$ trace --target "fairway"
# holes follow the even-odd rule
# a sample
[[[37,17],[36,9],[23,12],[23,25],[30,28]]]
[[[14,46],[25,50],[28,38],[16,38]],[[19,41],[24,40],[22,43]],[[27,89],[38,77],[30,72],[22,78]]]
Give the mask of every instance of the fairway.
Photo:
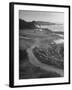
[[[20,63],[20,77],[19,77],[20,79],[27,78],[32,78],[47,77],[58,77],[62,76],[63,78],[64,74],[63,68],[60,68],[62,67],[60,66],[64,64],[63,60],[60,61],[59,59],[59,61],[55,58],[57,57],[54,57],[50,59],[51,61],[50,63],[49,59],[45,59],[46,57],[50,58],[47,56],[45,56],[44,60],[43,57],[40,53],[39,51],[37,54],[35,50],[34,52],[34,48],[38,47],[39,48],[40,48],[46,52],[45,50],[46,50],[52,46],[50,45],[55,43],[57,47],[57,49],[55,50],[59,51],[59,48],[62,47],[63,47],[64,43],[63,41],[64,37],[63,38],[63,33],[59,33],[55,32],[57,33],[50,31],[52,32],[46,32],[48,31],[41,29],[43,30],[39,29],[27,29],[25,30],[20,30],[19,35],[19,48],[22,53],[23,51],[24,53],[24,49],[25,50],[27,54],[26,57],[23,56],[23,52],[21,56],[21,54],[20,53],[20,57],[24,57],[26,59],[25,60],[21,58],[21,62],[23,63]],[[36,58],[40,56],[42,58]],[[35,71],[36,69],[37,70],[36,74]],[[48,53],[51,51],[47,51]],[[26,67],[27,71],[25,69]],[[37,55],[40,54],[39,56]],[[62,64],[60,65],[61,62]],[[34,69],[32,68],[35,68],[35,70]]]

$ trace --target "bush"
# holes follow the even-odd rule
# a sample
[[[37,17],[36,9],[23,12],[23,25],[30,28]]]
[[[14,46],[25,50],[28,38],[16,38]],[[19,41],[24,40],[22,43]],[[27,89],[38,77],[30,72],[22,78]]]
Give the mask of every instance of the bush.
[[[51,65],[55,67],[57,67],[63,69],[64,68],[64,61],[63,61],[63,57],[64,57],[64,48],[63,47],[58,47],[58,49],[57,49],[57,45],[55,44],[53,45],[54,44],[50,45],[50,47],[47,48],[47,50],[43,48],[38,48],[38,47],[36,47],[33,49],[33,52],[35,56],[38,60],[43,63],[48,64],[48,65]],[[57,50],[59,50],[58,52]],[[60,49],[59,48],[60,48]],[[56,49],[57,49],[57,50]],[[59,52],[59,53],[58,53]]]

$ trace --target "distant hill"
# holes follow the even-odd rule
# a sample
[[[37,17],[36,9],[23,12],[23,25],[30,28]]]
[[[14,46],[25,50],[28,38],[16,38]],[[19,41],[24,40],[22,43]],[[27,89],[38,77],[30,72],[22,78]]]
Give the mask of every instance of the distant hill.
[[[41,21],[36,21],[28,22],[24,20],[20,19],[19,20],[19,28],[22,29],[33,29],[37,28],[36,25],[56,25],[56,23],[49,22]]]
[[[25,29],[37,29],[41,28],[42,29],[40,26],[41,25],[58,25],[55,23],[42,21],[34,21],[28,22],[24,20],[20,19],[19,20],[19,29],[22,29],[20,30]],[[52,31],[51,30],[47,28],[42,28],[44,29],[42,30],[49,31],[51,34]],[[63,32],[60,32],[60,34],[63,34]],[[56,33],[58,33],[57,31]]]
[[[19,29],[35,29],[36,27],[33,22],[27,22],[21,19],[19,19]]]
[[[38,25],[56,25],[56,23],[49,22],[41,21],[31,21],[34,23]]]

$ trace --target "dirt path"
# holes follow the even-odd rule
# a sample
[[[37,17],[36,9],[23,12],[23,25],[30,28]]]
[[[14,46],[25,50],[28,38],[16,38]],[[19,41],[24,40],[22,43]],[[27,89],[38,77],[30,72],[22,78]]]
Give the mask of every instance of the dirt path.
[[[38,67],[39,67],[44,70],[49,71],[55,72],[60,75],[63,76],[64,76],[64,71],[60,69],[52,67],[53,66],[47,65],[45,64],[40,62],[34,55],[32,52],[32,49],[37,46],[39,46],[40,42],[39,38],[38,40],[37,38],[36,41],[34,45],[31,45],[33,46],[27,49],[27,50],[29,58],[30,63],[35,66]]]

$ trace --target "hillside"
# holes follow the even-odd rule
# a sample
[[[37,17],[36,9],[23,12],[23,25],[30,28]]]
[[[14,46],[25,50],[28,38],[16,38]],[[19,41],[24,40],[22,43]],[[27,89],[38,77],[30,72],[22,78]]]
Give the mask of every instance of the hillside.
[[[35,29],[36,27],[36,25],[56,25],[56,23],[49,22],[41,21],[36,21],[28,22],[24,20],[20,19],[19,20],[19,28],[22,29]]]
[[[36,27],[33,22],[27,22],[21,19],[19,19],[19,29],[35,29]]]

